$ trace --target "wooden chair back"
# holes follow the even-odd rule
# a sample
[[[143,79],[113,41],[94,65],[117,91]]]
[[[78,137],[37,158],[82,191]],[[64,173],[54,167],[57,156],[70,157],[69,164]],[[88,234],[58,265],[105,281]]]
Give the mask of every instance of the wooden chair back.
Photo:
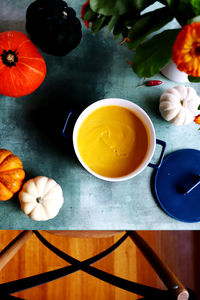
[[[127,233],[130,238],[140,250],[147,260],[151,265],[164,283],[172,296],[178,300],[189,300],[189,295],[188,291],[179,280],[172,271],[160,258],[136,231],[128,231]],[[28,230],[21,233],[8,245],[1,251],[0,256],[0,270],[5,266],[31,236],[34,231]],[[104,238],[112,236],[120,232],[121,231],[46,231],[48,233],[65,237],[86,238]],[[35,232],[37,237],[41,235],[37,232]],[[81,262],[79,261],[79,262],[81,266]]]

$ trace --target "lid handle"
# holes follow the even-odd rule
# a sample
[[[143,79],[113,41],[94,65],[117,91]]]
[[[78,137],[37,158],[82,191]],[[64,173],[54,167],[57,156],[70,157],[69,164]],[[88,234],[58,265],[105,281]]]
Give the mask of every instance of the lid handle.
[[[194,189],[200,184],[200,176],[198,175],[192,183],[186,187],[184,191],[183,190],[184,195],[188,194],[189,193]]]

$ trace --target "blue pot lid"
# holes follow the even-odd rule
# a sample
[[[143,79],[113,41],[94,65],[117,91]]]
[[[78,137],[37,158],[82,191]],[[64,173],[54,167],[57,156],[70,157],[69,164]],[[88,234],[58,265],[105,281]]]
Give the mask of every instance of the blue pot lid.
[[[200,151],[193,149],[183,149],[172,153],[165,158],[162,163],[160,167],[157,171],[155,177],[155,192],[159,203],[166,213],[172,217],[178,220],[185,222],[196,222],[200,221]]]

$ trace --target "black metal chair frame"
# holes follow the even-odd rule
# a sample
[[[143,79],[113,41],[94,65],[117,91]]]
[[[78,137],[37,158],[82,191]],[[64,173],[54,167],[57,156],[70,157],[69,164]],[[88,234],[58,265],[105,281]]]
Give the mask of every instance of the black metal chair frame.
[[[135,294],[139,295],[145,298],[141,299],[156,300],[167,300],[176,299],[172,294],[170,290],[163,290],[127,280],[111,274],[92,266],[91,265],[106,256],[112,252],[124,242],[129,235],[129,232],[127,232],[116,242],[110,247],[96,255],[85,260],[80,261],[69,255],[57,248],[46,240],[38,231],[33,231],[37,238],[49,249],[54,253],[65,261],[71,264],[68,266],[51,271],[17,280],[5,283],[0,284],[0,291],[1,299],[9,299],[13,298],[20,299],[13,296],[11,294],[27,289],[55,280],[81,270],[95,277],[112,285]],[[190,295],[191,295],[189,299],[195,299],[192,291],[188,290]]]

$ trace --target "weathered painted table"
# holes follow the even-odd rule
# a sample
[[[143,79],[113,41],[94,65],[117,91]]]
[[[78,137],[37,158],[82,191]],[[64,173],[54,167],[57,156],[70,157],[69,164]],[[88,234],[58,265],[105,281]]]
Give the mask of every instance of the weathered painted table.
[[[71,141],[64,140],[61,134],[62,129],[68,110],[74,108],[80,111],[93,102],[104,98],[118,97],[130,100],[141,106],[149,115],[155,127],[157,138],[167,141],[167,154],[179,149],[188,148],[200,149],[200,133],[196,124],[178,127],[174,127],[162,119],[159,112],[159,97],[164,90],[178,84],[168,80],[159,74],[155,78],[163,81],[162,85],[155,87],[135,87],[143,81],[135,75],[126,61],[126,58],[132,59],[132,55],[126,47],[120,45],[118,41],[114,41],[111,35],[104,39],[103,33],[94,36],[83,25],[83,37],[81,43],[75,50],[65,57],[57,57],[43,54],[48,70],[46,79],[39,89],[32,94],[18,99],[0,96],[0,148],[9,149],[22,159],[27,179],[40,175],[54,178],[63,187],[65,203],[59,213],[54,219],[44,222],[37,222],[32,220],[21,211],[17,195],[11,200],[0,203],[0,229],[58,229],[62,230],[101,229],[148,229],[200,229],[200,223],[184,223],[171,218],[159,207],[152,192],[153,170],[148,167],[138,176],[125,182],[117,183],[106,182],[94,177],[82,168],[74,154]],[[0,31],[17,30],[25,32],[25,12],[31,1],[15,1],[1,0],[0,7]],[[67,3],[75,8],[79,17],[82,1],[76,0]],[[200,95],[200,84],[193,84],[196,90]],[[154,162],[157,159],[160,151],[159,146],[154,156]]]

